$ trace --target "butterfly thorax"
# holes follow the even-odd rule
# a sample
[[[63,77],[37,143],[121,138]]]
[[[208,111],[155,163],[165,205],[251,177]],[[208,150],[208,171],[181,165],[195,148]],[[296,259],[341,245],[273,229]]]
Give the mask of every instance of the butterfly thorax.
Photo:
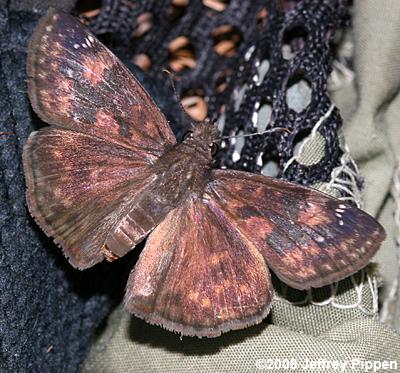
[[[211,171],[212,155],[213,148],[217,141],[219,133],[217,129],[213,124],[207,123],[200,123],[191,126],[190,130],[186,135],[183,141],[169,148],[160,158],[155,165],[156,169],[156,174],[159,175],[160,191],[164,196],[167,201],[173,204],[178,203],[190,196],[201,198],[208,180]]]
[[[201,197],[208,179],[211,168],[211,162],[205,158],[202,152],[195,148],[190,146],[183,142],[176,145],[164,154],[155,165],[159,179],[159,183],[160,193],[163,194],[166,201],[173,205],[178,204],[191,195]]]

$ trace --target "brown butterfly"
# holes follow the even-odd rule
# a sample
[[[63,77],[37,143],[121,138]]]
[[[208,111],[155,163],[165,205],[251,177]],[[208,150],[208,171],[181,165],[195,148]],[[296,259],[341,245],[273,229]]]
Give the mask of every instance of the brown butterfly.
[[[243,328],[261,322],[269,312],[273,295],[269,266],[284,283],[298,289],[320,287],[347,277],[366,265],[385,237],[384,229],[371,216],[356,208],[310,188],[264,176],[234,170],[215,170],[211,168],[213,148],[220,136],[214,125],[207,123],[192,124],[190,133],[181,143],[177,143],[166,119],[149,95],[125,66],[78,21],[66,14],[52,10],[39,22],[30,42],[27,71],[29,96],[34,110],[49,126],[31,134],[25,147],[23,157],[27,188],[27,200],[30,211],[44,231],[55,239],[72,265],[82,270],[105,260],[114,260],[126,254],[149,235],[144,249],[128,281],[125,299],[125,307],[137,317],[184,335],[214,337],[230,330]]]

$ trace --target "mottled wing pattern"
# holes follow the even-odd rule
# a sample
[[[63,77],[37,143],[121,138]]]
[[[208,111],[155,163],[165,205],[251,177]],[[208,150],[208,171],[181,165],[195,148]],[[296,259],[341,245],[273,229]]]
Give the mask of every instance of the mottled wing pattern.
[[[27,200],[30,211],[44,231],[55,239],[63,248],[72,265],[81,269],[89,267],[104,259],[107,249],[103,246],[107,238],[117,228],[118,224],[135,203],[135,198],[148,189],[155,179],[149,168],[136,160],[126,148],[113,145],[104,140],[76,132],[47,127],[31,135],[24,149],[24,165],[27,188]]]
[[[312,287],[321,287],[349,276],[365,266],[378,249],[385,236],[384,230],[375,219],[359,209],[313,189],[264,176],[238,171],[218,170],[213,172],[212,180],[207,188],[205,197],[209,199],[208,207],[217,215],[221,215],[242,234],[255,245],[270,267],[282,281],[297,289],[308,289]]]
[[[185,204],[170,212],[165,219],[150,235],[143,252],[128,281],[125,302],[127,309],[134,314],[150,323],[160,325],[167,329],[186,335],[215,337],[228,330],[239,329],[261,322],[268,313],[271,305],[272,291],[269,271],[263,258],[250,241],[241,235],[223,215],[215,215],[204,202],[199,200],[190,200]]]
[[[156,176],[151,169],[153,163],[167,148],[175,144],[175,139],[164,116],[138,82],[116,57],[71,16],[51,10],[39,23],[30,42],[28,58],[28,92],[34,109],[41,118],[52,125],[31,134],[24,149],[24,168],[27,186],[27,200],[30,211],[44,231],[62,246],[72,265],[81,269],[89,267],[106,258],[110,260],[123,255],[135,246],[167,213],[156,208],[152,212],[154,216],[147,217],[139,208],[144,194],[152,188]]]
[[[74,17],[51,9],[40,21],[30,41],[27,68],[29,97],[36,113],[46,122],[60,127],[88,134],[134,150],[137,155],[149,161],[162,154],[167,146],[176,142],[173,134],[164,116],[151,98],[136,79],[122,63]]]

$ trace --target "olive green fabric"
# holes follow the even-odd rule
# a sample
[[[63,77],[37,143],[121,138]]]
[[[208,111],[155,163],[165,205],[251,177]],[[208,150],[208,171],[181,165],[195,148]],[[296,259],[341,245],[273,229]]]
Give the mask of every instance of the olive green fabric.
[[[380,264],[380,271],[383,281],[382,302],[388,301],[390,291],[397,293],[390,300],[395,303],[399,295],[399,289],[394,289],[393,284],[399,277],[399,267],[398,248],[395,241],[397,233],[393,218],[395,206],[389,195],[392,184],[393,173],[400,157],[400,40],[400,2],[396,0],[374,1],[369,0],[356,2],[353,19],[354,57],[355,80],[332,96],[341,109],[345,123],[344,132],[347,143],[364,179],[364,208],[371,213],[378,216],[388,233],[388,237],[374,259]],[[392,318],[391,324],[400,330],[400,311],[397,306],[391,308],[392,317],[384,314],[384,319]]]
[[[150,326],[129,316],[118,308],[110,319],[110,324],[93,350],[91,357],[87,360],[84,372],[118,372],[253,372],[269,363],[279,364],[291,359],[298,368],[285,371],[313,371],[309,369],[303,369],[309,360],[343,361],[351,364],[358,359],[368,361],[396,361],[400,347],[400,337],[385,325],[368,318],[360,317],[341,322],[317,336],[291,330],[281,326],[264,324],[242,331],[232,332],[216,339],[202,340],[183,337],[183,339],[159,328]],[[344,371],[363,372],[362,368]],[[311,316],[307,323],[315,323]],[[317,368],[316,372],[325,371]]]
[[[369,266],[367,270],[340,283],[339,288],[328,287],[308,293],[289,290],[279,282],[275,284],[276,295],[271,314],[262,324],[244,330],[231,332],[214,339],[181,338],[177,335],[149,325],[129,315],[120,307],[114,311],[98,338],[81,371],[86,372],[252,372],[276,366],[272,371],[331,371],[360,372],[365,371],[365,364],[396,364],[400,371],[400,335],[393,329],[400,314],[396,306],[396,295],[393,296],[393,281],[398,275],[393,214],[395,206],[389,196],[394,168],[400,155],[400,37],[400,4],[398,0],[385,1],[363,0],[354,3],[353,35],[355,79],[343,85],[332,94],[345,119],[344,137],[352,156],[360,168],[364,181],[363,196],[366,210],[380,218],[388,232],[388,240],[376,258],[379,266]],[[317,135],[300,149],[296,160],[313,163],[320,159],[323,140]],[[395,302],[386,308],[386,320],[391,322],[390,326],[379,321],[377,313],[377,280],[373,273],[379,270],[384,293],[381,302],[390,299]],[[345,152],[342,165],[333,176],[332,183],[316,185],[321,189],[335,194],[334,185],[340,185],[340,176],[351,160],[350,154]],[[334,361],[346,363],[345,370],[335,369]],[[361,197],[353,184],[355,201]],[[319,365],[313,368],[306,365],[310,361]],[[293,364],[287,369],[278,366],[287,363]],[[392,289],[391,298],[386,289]]]

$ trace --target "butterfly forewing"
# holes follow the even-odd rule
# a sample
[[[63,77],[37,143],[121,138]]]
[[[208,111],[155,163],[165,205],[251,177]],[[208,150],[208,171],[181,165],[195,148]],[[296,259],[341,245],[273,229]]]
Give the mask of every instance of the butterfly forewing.
[[[272,291],[269,272],[264,260],[253,244],[243,237],[225,217],[215,215],[202,200],[191,200],[182,206],[170,212],[167,217],[151,234],[137,264],[128,281],[125,302],[129,311],[151,323],[161,325],[167,329],[186,335],[214,337],[228,330],[238,329],[261,322],[269,311],[272,299]]]
[[[161,209],[153,209],[151,217],[144,217],[139,207],[144,195],[151,193],[156,177],[152,166],[161,154],[176,142],[165,118],[140,84],[115,56],[106,48],[78,21],[69,15],[51,10],[39,23],[30,42],[28,58],[28,90],[32,105],[37,114],[52,126],[32,133],[24,149],[24,167],[27,185],[27,200],[31,212],[45,232],[53,237],[63,248],[65,254],[76,268],[87,268],[106,258],[110,259],[123,255],[135,246],[167,213]]]
[[[231,224],[256,246],[272,270],[286,283],[298,289],[307,289],[313,287],[320,287],[347,277],[365,266],[378,249],[385,236],[384,230],[376,220],[359,209],[313,189],[264,176],[237,171],[215,170],[212,177],[213,181],[207,186],[207,194],[210,199],[209,206],[215,213],[224,215]]]
[[[74,17],[51,9],[46,16],[41,19],[30,41],[27,69],[28,79],[28,92],[33,107],[38,115],[46,122],[57,126],[88,134],[133,149],[137,155],[149,161],[162,154],[167,146],[176,142],[173,134],[163,114],[137,80],[117,58],[78,21]]]

